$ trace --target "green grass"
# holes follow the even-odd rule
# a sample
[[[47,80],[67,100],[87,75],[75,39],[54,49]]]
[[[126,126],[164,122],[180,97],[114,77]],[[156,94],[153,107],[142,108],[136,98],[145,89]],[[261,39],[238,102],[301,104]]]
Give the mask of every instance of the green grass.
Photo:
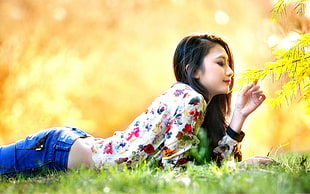
[[[29,178],[21,177],[8,179],[0,178],[0,193],[72,193],[76,194],[83,193],[168,193],[178,194],[185,193],[193,194],[208,193],[288,193],[310,193],[310,154],[289,154],[287,153],[274,157],[280,164],[255,167],[251,166],[243,168],[229,168],[226,164],[220,168],[213,164],[199,166],[193,165],[188,165],[186,170],[181,169],[177,170],[164,170],[142,166],[136,169],[130,169],[113,166],[108,169],[101,169],[97,170],[83,169],[67,172],[62,172],[52,173],[47,176],[38,176]]]

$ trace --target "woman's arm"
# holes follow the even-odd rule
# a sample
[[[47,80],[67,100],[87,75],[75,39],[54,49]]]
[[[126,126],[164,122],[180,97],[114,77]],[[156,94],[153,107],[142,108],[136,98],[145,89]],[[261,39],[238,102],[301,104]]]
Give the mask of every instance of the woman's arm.
[[[204,100],[202,96],[195,96],[188,94],[183,100],[177,109],[178,111],[171,120],[167,127],[166,134],[166,139],[164,145],[162,163],[169,166],[176,166],[181,165],[187,162],[187,151],[200,142],[197,137],[197,133],[200,126],[204,117],[204,113],[206,109],[206,105]]]
[[[230,128],[238,134],[244,133],[241,130],[244,122],[247,117],[261,105],[266,98],[266,97],[261,89],[260,91],[260,87],[261,86],[257,85],[257,80],[254,81],[254,82],[249,85],[242,91],[237,100],[236,105],[230,124]],[[250,158],[246,159],[240,163],[241,167],[243,165],[249,164],[254,165],[271,163],[275,161],[271,158],[266,156],[255,156]]]
[[[257,85],[258,80],[255,80],[255,81],[246,87],[240,94],[237,99],[236,105],[233,114],[230,124],[230,126],[235,132],[240,133],[244,122],[247,117],[261,105],[266,98],[266,97],[261,89],[260,91],[260,87],[261,86]]]
[[[255,110],[259,107],[266,98],[261,90],[259,85],[257,85],[257,80],[256,80],[245,88],[240,94],[237,99],[236,105],[233,114],[230,124],[227,128],[225,136],[220,140],[217,147],[213,151],[213,156],[216,162],[220,164],[225,160],[232,160],[236,159],[241,162],[242,157],[240,149],[241,147],[240,143],[244,137],[244,133],[241,130],[244,122],[247,117]],[[254,158],[257,159],[259,158]]]

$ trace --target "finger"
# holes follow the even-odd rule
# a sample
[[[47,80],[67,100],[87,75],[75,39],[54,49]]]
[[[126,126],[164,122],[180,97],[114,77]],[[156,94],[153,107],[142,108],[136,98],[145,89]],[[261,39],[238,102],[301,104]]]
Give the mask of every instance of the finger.
[[[255,85],[249,90],[252,92],[259,91],[260,90],[260,86],[259,85]]]
[[[276,161],[270,157],[262,155],[258,155],[254,156],[248,159],[252,159],[255,161],[248,160],[252,162],[252,164],[263,164],[272,163]]]
[[[264,155],[256,155],[252,157],[256,158],[269,159],[267,158],[271,159],[272,158]]]
[[[260,91],[256,91],[252,92],[252,96],[253,95],[259,96],[264,95],[263,91],[259,90]]]
[[[241,92],[243,96],[244,95],[245,95],[250,91],[256,90],[260,88],[261,87],[257,85],[258,81],[258,79],[256,79],[251,83]]]
[[[257,106],[259,106],[263,103],[266,98],[267,97],[263,94],[259,95],[256,95],[257,101],[255,102]]]
[[[261,102],[262,103],[266,98],[265,94],[262,94],[259,99]]]
[[[271,159],[267,158],[263,158],[259,159],[258,163],[261,164],[269,164],[275,162]]]
[[[255,82],[251,83],[241,92],[242,95],[246,95],[251,89],[252,87],[253,89],[254,83]]]
[[[253,82],[254,85],[257,85],[258,81],[258,79],[255,79]]]
[[[252,93],[252,97],[253,96],[257,98],[259,98],[265,94],[262,93]]]
[[[253,90],[252,93],[254,94],[259,93],[263,93],[263,90],[259,89],[255,90]]]
[[[262,98],[260,97],[265,98],[266,98],[265,94],[262,92],[256,92],[251,94],[255,95],[257,98]]]

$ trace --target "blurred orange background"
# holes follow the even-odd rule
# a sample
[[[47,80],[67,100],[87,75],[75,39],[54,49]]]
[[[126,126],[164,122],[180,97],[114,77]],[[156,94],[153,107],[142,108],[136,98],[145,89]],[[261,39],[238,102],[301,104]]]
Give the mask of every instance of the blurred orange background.
[[[175,47],[184,36],[193,32],[207,32],[221,36],[228,42],[235,56],[236,76],[248,68],[263,68],[263,63],[274,60],[272,52],[276,45],[292,35],[284,26],[270,21],[273,2],[269,0],[222,1],[214,0],[136,0],[132,1],[110,0],[12,0],[0,2],[0,144],[9,144],[27,135],[46,128],[58,126],[72,126],[80,128],[96,136],[107,137],[117,130],[124,130],[136,116],[143,112],[152,101],[175,82],[172,67],[172,59]],[[245,156],[256,154],[266,155],[271,149],[274,155],[281,151],[309,151],[310,123],[309,115],[305,115],[304,105],[299,101],[276,109],[271,108],[267,102],[249,117],[244,126],[246,134],[242,149]],[[267,79],[261,82],[267,96],[274,96],[274,91],[280,89],[280,84],[272,82],[272,79]],[[307,17],[303,17],[303,21],[309,21]]]

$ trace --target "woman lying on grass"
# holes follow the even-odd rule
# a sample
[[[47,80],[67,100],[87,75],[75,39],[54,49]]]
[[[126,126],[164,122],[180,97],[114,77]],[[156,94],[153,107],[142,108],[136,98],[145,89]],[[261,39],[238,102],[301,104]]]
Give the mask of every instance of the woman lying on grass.
[[[14,176],[18,173],[27,174],[34,174],[39,172],[43,169],[58,170],[65,170],[85,166],[90,167],[94,166],[99,167],[114,164],[125,164],[129,167],[134,166],[141,161],[145,160],[155,165],[163,167],[167,165],[172,167],[184,165],[189,161],[200,163],[214,161],[220,165],[224,161],[241,161],[240,143],[245,135],[241,129],[246,118],[265,100],[265,96],[255,81],[244,89],[240,94],[236,102],[235,108],[229,126],[226,120],[230,115],[231,97],[230,90],[233,86],[234,63],[232,54],[227,44],[221,38],[206,34],[194,34],[184,37],[176,48],[173,61],[174,72],[177,82],[151,104],[148,109],[135,119],[125,131],[115,132],[113,136],[105,139],[94,137],[76,128],[66,127],[57,127],[41,131],[13,144],[0,147],[0,175]],[[272,158],[264,157],[255,157],[245,160],[249,163],[262,164],[272,162]]]

